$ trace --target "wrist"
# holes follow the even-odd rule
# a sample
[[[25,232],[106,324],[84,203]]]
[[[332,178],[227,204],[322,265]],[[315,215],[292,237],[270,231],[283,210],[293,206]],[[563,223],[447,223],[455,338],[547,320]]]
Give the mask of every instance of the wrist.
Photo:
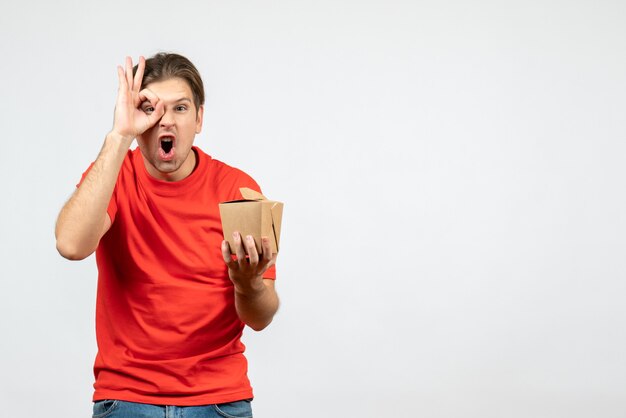
[[[117,143],[128,148],[129,148],[132,143],[133,139],[134,141],[134,136],[124,135],[115,131],[114,129],[107,134],[106,139],[107,142],[112,142]]]
[[[237,284],[234,285],[235,289],[235,294],[238,296],[243,297],[247,299],[255,299],[262,296],[266,291],[266,287],[263,282],[263,280],[260,276],[259,279],[254,281],[257,283],[250,283],[244,286]]]

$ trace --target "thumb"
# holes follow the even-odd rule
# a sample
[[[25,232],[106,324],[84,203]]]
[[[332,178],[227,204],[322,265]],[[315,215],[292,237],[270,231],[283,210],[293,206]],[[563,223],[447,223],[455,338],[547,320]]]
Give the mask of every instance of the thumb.
[[[159,100],[156,104],[153,111],[148,115],[145,116],[147,116],[146,127],[144,131],[157,124],[164,114],[164,104]]]

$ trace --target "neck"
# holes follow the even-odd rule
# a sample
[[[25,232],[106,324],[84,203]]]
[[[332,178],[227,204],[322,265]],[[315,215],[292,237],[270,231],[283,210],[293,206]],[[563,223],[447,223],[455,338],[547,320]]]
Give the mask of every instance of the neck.
[[[159,180],[170,182],[174,182],[182,180],[189,176],[195,170],[198,165],[199,159],[195,151],[192,147],[187,157],[180,167],[176,170],[171,172],[164,172],[160,171],[156,168],[143,156],[144,165],[149,175]]]

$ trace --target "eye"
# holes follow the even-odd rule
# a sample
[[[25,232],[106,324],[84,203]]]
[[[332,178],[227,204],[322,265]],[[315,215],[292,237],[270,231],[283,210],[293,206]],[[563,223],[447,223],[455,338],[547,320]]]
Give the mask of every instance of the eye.
[[[142,109],[146,114],[150,114],[154,111],[154,107],[153,107],[149,105],[145,105]]]
[[[180,105],[176,106],[176,111],[178,111],[182,112],[187,110],[187,107],[183,105]]]

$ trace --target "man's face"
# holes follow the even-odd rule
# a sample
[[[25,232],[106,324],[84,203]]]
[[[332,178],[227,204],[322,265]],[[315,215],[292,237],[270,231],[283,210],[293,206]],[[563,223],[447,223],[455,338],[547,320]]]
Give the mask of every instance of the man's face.
[[[171,78],[166,80],[151,83],[144,87],[156,94],[164,105],[164,115],[156,124],[137,137],[137,141],[143,156],[146,168],[151,175],[159,180],[174,181],[181,180],[188,176],[195,168],[196,158],[191,149],[195,135],[200,132],[202,126],[203,106],[196,110],[193,100],[193,94],[187,82],[179,78]],[[153,105],[146,101],[141,105],[143,110],[148,113],[154,110]]]

